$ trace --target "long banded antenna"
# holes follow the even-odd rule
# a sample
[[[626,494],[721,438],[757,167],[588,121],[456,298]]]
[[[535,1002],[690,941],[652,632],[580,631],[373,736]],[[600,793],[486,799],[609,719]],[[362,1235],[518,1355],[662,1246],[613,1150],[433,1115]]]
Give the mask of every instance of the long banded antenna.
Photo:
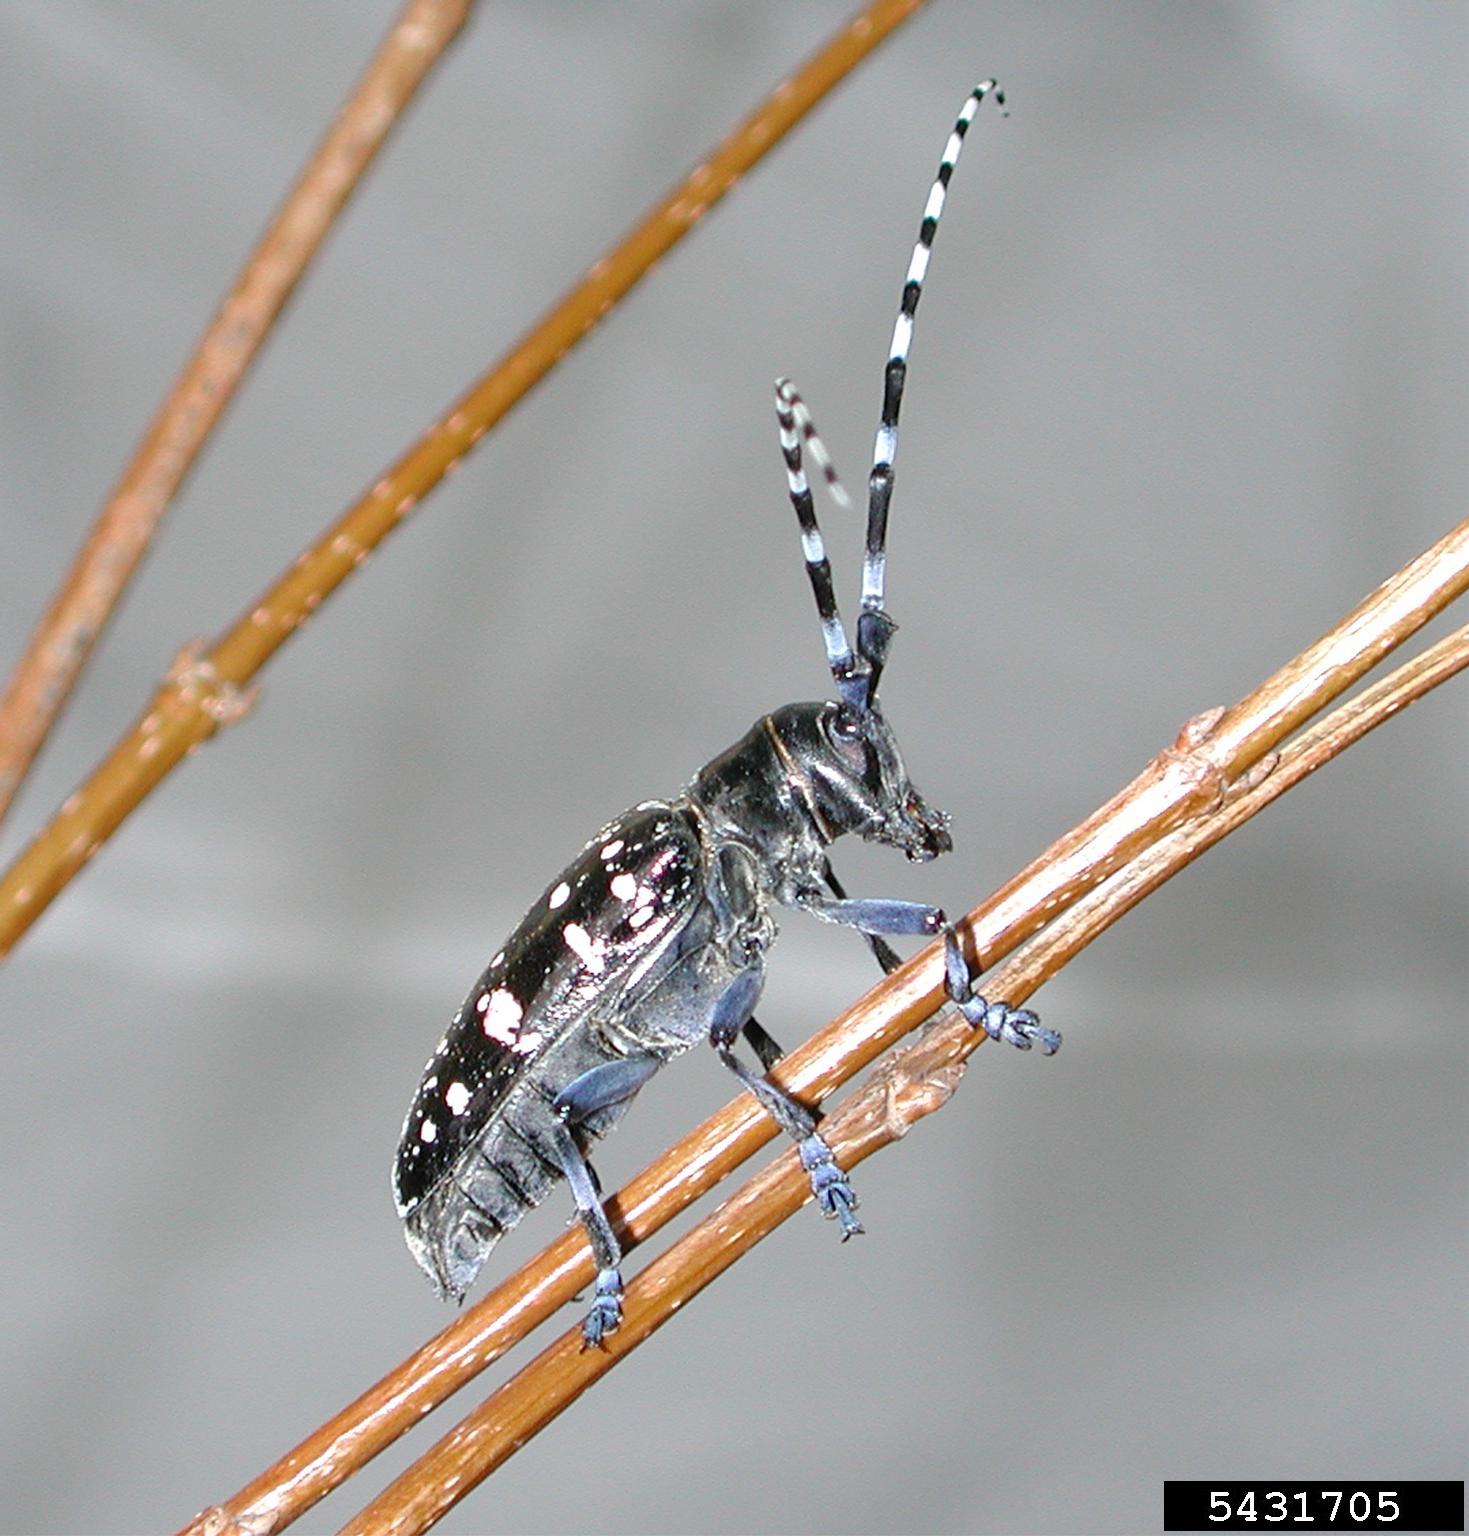
[[[884,610],[887,521],[893,486],[899,420],[915,317],[950,179],[960,155],[967,130],[985,97],[991,95],[1002,114],[1007,116],[1003,93],[992,79],[978,84],[965,102],[951,132],[925,206],[904,285],[886,367],[881,417],[875,440],[873,465],[869,477],[869,499],[861,612],[857,630],[858,651],[871,670],[871,689],[874,693],[895,625]]]
[[[810,446],[813,459],[821,468],[834,498],[850,503],[803,401],[788,377],[776,381],[775,393],[782,451],[786,466],[790,499],[797,516],[805,564],[820,619],[829,667],[843,699],[856,707],[864,706],[868,691],[865,673],[860,673],[838,611],[832,575],[803,462],[802,442]]]

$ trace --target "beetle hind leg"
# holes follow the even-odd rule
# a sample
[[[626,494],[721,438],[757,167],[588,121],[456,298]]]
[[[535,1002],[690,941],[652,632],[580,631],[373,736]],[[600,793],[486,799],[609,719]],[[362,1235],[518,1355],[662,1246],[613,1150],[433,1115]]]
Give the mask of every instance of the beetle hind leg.
[[[583,1322],[583,1347],[602,1347],[606,1335],[616,1331],[621,1325],[623,1285],[620,1269],[621,1249],[599,1196],[590,1166],[567,1126],[558,1124],[554,1138],[557,1154],[587,1234],[598,1269],[592,1303]]]
[[[583,1348],[604,1347],[605,1337],[621,1327],[623,1283],[620,1271],[621,1249],[602,1202],[598,1180],[573,1131],[576,1126],[598,1112],[626,1104],[660,1065],[652,1056],[610,1059],[581,1074],[557,1094],[553,1107],[555,1113],[554,1144],[559,1165],[572,1193],[598,1268],[593,1298],[583,1323]]]

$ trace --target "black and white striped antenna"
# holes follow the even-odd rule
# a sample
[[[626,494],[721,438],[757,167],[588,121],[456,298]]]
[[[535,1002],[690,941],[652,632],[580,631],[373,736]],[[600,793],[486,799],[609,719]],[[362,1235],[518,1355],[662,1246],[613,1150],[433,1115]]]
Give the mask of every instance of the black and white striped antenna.
[[[857,650],[870,669],[870,692],[874,695],[896,625],[885,609],[886,540],[898,439],[898,426],[915,318],[949,182],[961,154],[967,130],[987,95],[1005,115],[1005,95],[993,79],[979,83],[966,100],[951,131],[926,202],[906,276],[885,370],[883,400],[869,480],[869,497],[861,609],[857,635]]]
[[[885,609],[886,541],[901,409],[915,317],[949,183],[969,126],[987,96],[1005,113],[1004,95],[992,78],[977,85],[964,103],[949,136],[923,212],[905,281],[884,375],[884,395],[871,468],[861,604],[854,652],[838,612],[830,564],[818,525],[803,456],[803,446],[822,473],[833,497],[844,509],[851,504],[806,405],[788,378],[776,382],[776,405],[791,500],[797,514],[807,570],[822,625],[828,663],[842,700],[858,710],[872,704],[896,625]]]

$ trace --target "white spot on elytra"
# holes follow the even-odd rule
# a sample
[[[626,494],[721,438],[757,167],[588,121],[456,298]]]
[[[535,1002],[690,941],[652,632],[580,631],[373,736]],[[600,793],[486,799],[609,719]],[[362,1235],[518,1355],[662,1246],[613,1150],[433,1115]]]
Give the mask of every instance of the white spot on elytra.
[[[423,1088],[426,1090],[436,1086],[438,1079],[436,1074],[426,1079],[423,1084]]]
[[[564,881],[557,884],[555,888],[550,892],[548,899],[548,907],[553,910],[560,908],[569,899],[570,891],[570,886]]]
[[[620,838],[609,842],[602,847],[599,856],[605,862],[612,860],[625,848],[625,841]]]
[[[541,1044],[543,1037],[541,1032],[532,1030],[519,1037],[513,1048],[516,1053],[528,1055],[534,1052]]]
[[[574,923],[568,923],[563,930],[563,939],[566,944],[582,961],[585,966],[594,973],[600,973],[604,967],[604,953],[605,945],[602,940],[593,940],[582,926]]]
[[[493,957],[490,963],[492,968],[500,965],[503,961],[505,957],[504,951],[502,949]]]
[[[508,1046],[513,1046],[523,1013],[522,1006],[507,989],[500,988],[488,995],[483,1026],[486,1035]]]
[[[638,888],[637,879],[630,873],[624,872],[616,875],[611,881],[609,887],[611,894],[616,898],[623,901],[630,901],[636,893]]]
[[[421,1125],[419,1134],[421,1140],[425,1143],[432,1143],[437,1137],[437,1126],[433,1120],[426,1118]]]
[[[628,919],[629,925],[634,928],[639,928],[654,916],[654,910],[652,906],[642,906],[633,910]]]
[[[445,1102],[451,1113],[456,1116],[462,1115],[467,1107],[471,1096],[468,1086],[461,1081],[457,1080],[449,1084],[445,1092]]]
[[[484,1015],[490,1004],[490,994],[486,993],[481,995],[477,1000],[476,1005],[476,1011]]]

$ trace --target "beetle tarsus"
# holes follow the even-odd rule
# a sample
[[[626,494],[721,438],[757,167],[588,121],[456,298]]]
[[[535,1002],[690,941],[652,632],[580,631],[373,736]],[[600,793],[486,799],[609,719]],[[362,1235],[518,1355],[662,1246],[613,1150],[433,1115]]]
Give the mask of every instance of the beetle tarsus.
[[[1041,1024],[1035,1011],[1015,1007],[1001,1001],[991,1002],[975,990],[976,978],[965,961],[954,928],[949,924],[945,930],[946,992],[972,1027],[983,1029],[992,1040],[1003,1041],[1025,1051],[1038,1044],[1046,1055],[1053,1055],[1063,1042],[1060,1033]]]
[[[605,1348],[604,1337],[620,1329],[622,1318],[623,1283],[619,1269],[609,1268],[598,1271],[593,1300],[583,1323],[583,1348]]]
[[[818,1134],[812,1134],[799,1144],[798,1149],[802,1164],[808,1173],[813,1193],[824,1215],[841,1223],[843,1241],[865,1231],[855,1215],[859,1202],[855,1193],[825,1140]]]

